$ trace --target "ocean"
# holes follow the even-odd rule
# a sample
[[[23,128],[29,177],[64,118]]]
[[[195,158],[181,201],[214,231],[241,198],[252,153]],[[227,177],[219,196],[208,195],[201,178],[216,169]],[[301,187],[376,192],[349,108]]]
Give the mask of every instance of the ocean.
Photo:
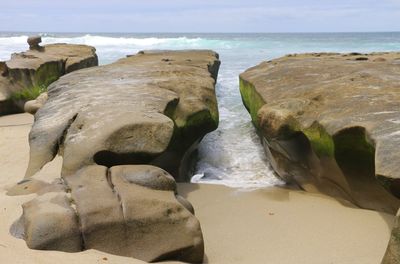
[[[219,128],[205,137],[199,147],[199,160],[191,182],[198,182],[220,184],[246,189],[263,187],[282,184],[280,180],[276,178],[267,161],[259,140],[251,123],[250,117],[242,103],[238,85],[238,76],[242,71],[263,61],[292,53],[315,52],[362,52],[385,51],[400,51],[400,32],[394,33],[292,33],[227,34],[161,33],[134,34],[130,33],[41,33],[43,44],[58,43],[70,43],[91,45],[96,47],[100,64],[110,63],[129,54],[134,54],[141,50],[150,49],[211,49],[219,53],[222,63],[220,68],[216,90],[219,105],[220,121]],[[23,51],[27,49],[26,39],[31,33],[0,33],[0,60],[7,60],[13,52]]]

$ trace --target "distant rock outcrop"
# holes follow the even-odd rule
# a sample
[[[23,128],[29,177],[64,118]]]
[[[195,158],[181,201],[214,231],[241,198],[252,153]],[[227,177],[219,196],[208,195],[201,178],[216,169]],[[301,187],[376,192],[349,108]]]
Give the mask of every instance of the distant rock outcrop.
[[[98,59],[94,48],[86,45],[62,44],[55,44],[40,46],[41,37],[28,37],[29,50],[25,52],[12,54],[11,59],[4,62],[0,62],[0,115],[23,112],[25,102],[36,98],[42,92],[46,90],[47,86],[63,75],[76,70],[98,65]]]
[[[64,76],[49,86],[47,102],[37,111],[30,135],[30,160],[25,179],[9,193],[14,195],[23,194],[30,190],[40,194],[37,198],[24,204],[21,221],[26,242],[30,248],[73,252],[89,249],[95,249],[119,255],[132,257],[147,261],[157,261],[173,259],[194,263],[202,262],[204,254],[203,238],[199,222],[195,217],[192,205],[185,199],[177,194],[175,180],[168,172],[177,179],[184,180],[191,165],[191,154],[205,134],[217,128],[218,122],[218,112],[215,91],[215,84],[220,62],[216,53],[211,51],[159,51],[155,52],[143,52],[108,65],[81,70]],[[35,181],[34,177],[44,165],[53,159],[58,154],[64,156],[60,180],[53,185]]]
[[[32,36],[27,39],[27,43],[29,44],[29,48],[30,50],[34,50],[41,51],[45,49],[39,45],[42,41],[42,40],[40,36]]]
[[[318,191],[347,199],[364,208],[395,213],[400,206],[400,152],[397,148],[400,144],[400,121],[399,117],[400,105],[400,53],[344,54],[327,53],[291,55],[263,63],[246,71],[240,75],[240,87],[243,101],[262,137],[271,162],[276,172],[285,180],[294,180],[304,189],[310,191]]]

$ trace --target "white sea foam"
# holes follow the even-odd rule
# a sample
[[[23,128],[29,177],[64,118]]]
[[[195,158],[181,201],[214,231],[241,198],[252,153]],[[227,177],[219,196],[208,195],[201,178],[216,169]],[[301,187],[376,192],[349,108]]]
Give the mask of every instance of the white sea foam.
[[[220,116],[219,129],[207,135],[199,145],[199,159],[196,171],[192,181],[197,182],[228,185],[233,187],[254,188],[274,185],[283,183],[276,178],[265,158],[265,154],[253,127],[250,121],[250,117],[243,105],[240,97],[238,83],[238,75],[246,69],[257,64],[262,61],[290,53],[333,51],[331,52],[344,52],[355,51],[362,52],[400,50],[400,34],[388,33],[379,33],[373,34],[352,34],[266,34],[240,35],[211,35],[207,34],[197,35],[185,34],[179,35],[175,34],[115,35],[76,34],[70,36],[59,34],[42,34],[43,44],[60,43],[86,44],[96,47],[101,64],[110,63],[129,54],[134,54],[143,49],[213,49],[219,53],[222,63],[218,78],[217,93]],[[26,39],[27,35],[12,35],[0,34],[0,60],[7,60],[13,52],[23,51],[27,49]]]
[[[61,42],[82,44],[91,45],[96,47],[101,46],[119,46],[123,45],[142,46],[150,46],[157,45],[171,41],[175,39],[161,38],[152,37],[146,38],[119,37],[110,37],[90,35],[86,35],[79,37],[68,38],[46,37],[42,38],[44,44],[50,43]],[[183,42],[186,38],[182,38]]]
[[[21,35],[23,36],[7,37],[0,37],[0,61],[8,60],[10,57],[11,53],[18,52],[26,50],[27,46],[26,42],[28,37],[29,36]]]

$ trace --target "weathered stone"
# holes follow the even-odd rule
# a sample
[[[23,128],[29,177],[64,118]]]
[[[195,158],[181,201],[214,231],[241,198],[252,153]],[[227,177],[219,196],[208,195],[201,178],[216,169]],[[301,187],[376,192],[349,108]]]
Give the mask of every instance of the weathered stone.
[[[262,63],[248,70],[240,75],[240,88],[244,104],[250,112],[253,122],[260,132],[269,157],[274,168],[281,177],[289,181],[294,179],[305,190],[322,192],[347,199],[361,207],[395,213],[400,206],[400,152],[397,148],[400,144],[400,121],[399,117],[400,101],[400,53],[346,54],[297,54]]]
[[[5,62],[4,61],[0,61],[0,75],[2,76],[6,76],[8,74],[8,70]]]
[[[22,219],[24,227],[24,237],[29,248],[47,250],[59,250],[69,252],[77,252],[82,250],[82,241],[78,223],[78,219],[74,210],[71,206],[70,200],[65,193],[49,192],[23,204],[23,212]]]
[[[115,190],[119,194],[121,201],[125,220],[128,224],[127,227],[127,232],[136,235],[130,237],[126,254],[132,256],[148,261],[160,261],[166,259],[176,259],[187,262],[194,263],[202,262],[204,253],[204,248],[202,235],[199,222],[175,197],[174,192],[177,186],[165,183],[170,182],[172,177],[163,171],[155,167],[147,166],[118,166],[111,168],[111,181]],[[139,177],[141,183],[144,174],[148,174],[150,184],[126,184]],[[157,181],[152,177],[157,174]]]
[[[26,112],[34,115],[44,104],[47,100],[48,99],[48,95],[47,92],[43,92],[45,93],[40,94],[36,99],[32,100],[26,102],[24,106],[24,111]]]
[[[44,45],[40,50],[32,49],[25,52],[13,54],[10,60],[0,64],[0,115],[9,114],[23,111],[25,102],[34,99],[39,94],[38,92],[47,88],[47,86],[56,80],[61,76],[67,73],[80,69],[98,65],[98,60],[94,48],[86,45],[60,44]]]
[[[218,124],[218,112],[214,88],[219,64],[218,55],[211,51],[160,51],[156,52],[143,52],[108,65],[78,71],[62,77],[48,88],[49,100],[36,114],[35,121],[30,134],[30,159],[26,177],[32,176],[59,152],[63,157],[63,176],[75,173],[80,168],[96,163],[109,167],[124,164],[153,164],[166,170],[179,180],[185,180],[191,153],[200,139],[207,133],[215,129]]]
[[[172,191],[176,192],[176,183],[173,177],[171,176],[165,171],[156,167],[148,166],[135,166],[137,167],[129,166],[116,166],[111,169],[111,172],[120,175],[124,180],[137,185],[156,190]]]
[[[43,50],[43,47],[42,47],[38,44],[42,42],[42,40],[40,36],[30,36],[32,37],[28,37],[27,42],[29,45],[29,49],[32,50],[36,50],[40,51]]]
[[[65,76],[50,86],[48,90],[48,99],[35,115],[35,122],[30,134],[31,155],[26,177],[32,176],[58,153],[64,157],[61,176],[65,185],[64,189],[56,184],[45,185],[40,182],[28,181],[9,191],[13,193],[25,193],[25,187],[41,195],[44,189],[63,195],[66,190],[70,192],[70,204],[68,208],[74,210],[78,221],[81,240],[73,245],[82,249],[95,249],[119,255],[137,258],[147,261],[158,261],[173,259],[189,262],[202,262],[204,253],[204,247],[200,224],[193,214],[194,210],[190,203],[176,193],[176,183],[173,177],[160,168],[148,165],[114,165],[150,163],[168,169],[178,178],[183,177],[190,155],[199,140],[208,132],[216,128],[218,123],[218,114],[214,89],[219,63],[217,54],[210,51],[177,51],[173,52],[143,52],[110,65],[78,71]],[[49,212],[41,210],[33,214],[35,208],[41,208],[49,202],[44,198],[46,194],[28,203],[32,209],[22,217],[25,227],[34,232],[26,232],[27,243],[31,248],[70,251],[76,250],[70,244],[64,245],[61,241],[75,241],[76,232],[66,233],[66,227],[58,227],[54,222],[61,214],[53,214],[54,207],[49,206]],[[52,227],[53,235],[49,237],[46,226]],[[47,225],[47,214],[51,215]]]
[[[399,219],[400,215],[400,211],[399,211],[396,216],[393,229],[392,230],[391,237],[384,257],[382,261],[382,264],[399,264],[400,262],[400,221]]]
[[[147,165],[137,165],[117,166],[109,169],[103,166],[93,165],[81,169],[75,174],[64,177],[64,181],[71,194],[71,199],[67,199],[63,192],[45,194],[25,204],[22,219],[25,224],[25,238],[29,247],[35,249],[48,249],[73,252],[88,249],[95,249],[114,254],[141,259],[147,261],[160,261],[168,259],[173,259],[193,263],[202,262],[204,253],[203,239],[199,222],[190,211],[185,208],[175,196],[176,184],[172,177],[162,169]]]

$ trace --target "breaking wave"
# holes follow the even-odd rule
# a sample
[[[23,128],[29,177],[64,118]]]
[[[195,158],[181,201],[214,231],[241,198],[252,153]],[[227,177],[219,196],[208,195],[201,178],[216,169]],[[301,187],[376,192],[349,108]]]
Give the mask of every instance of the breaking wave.
[[[280,184],[269,166],[259,140],[251,123],[250,117],[242,103],[238,85],[238,75],[246,69],[257,64],[262,61],[290,53],[329,51],[344,52],[355,51],[362,52],[400,50],[400,33],[344,33],[320,34],[316,33],[302,34],[163,34],[112,34],[42,33],[43,44],[62,43],[84,44],[94,46],[99,57],[100,64],[110,63],[129,54],[136,54],[139,50],[152,49],[212,49],[218,52],[222,61],[216,89],[220,115],[220,124],[217,130],[205,136],[199,147],[199,160],[192,182],[223,184],[235,187],[247,188],[262,187]],[[26,40],[29,33],[0,33],[0,60],[8,60],[11,53],[27,50]]]

